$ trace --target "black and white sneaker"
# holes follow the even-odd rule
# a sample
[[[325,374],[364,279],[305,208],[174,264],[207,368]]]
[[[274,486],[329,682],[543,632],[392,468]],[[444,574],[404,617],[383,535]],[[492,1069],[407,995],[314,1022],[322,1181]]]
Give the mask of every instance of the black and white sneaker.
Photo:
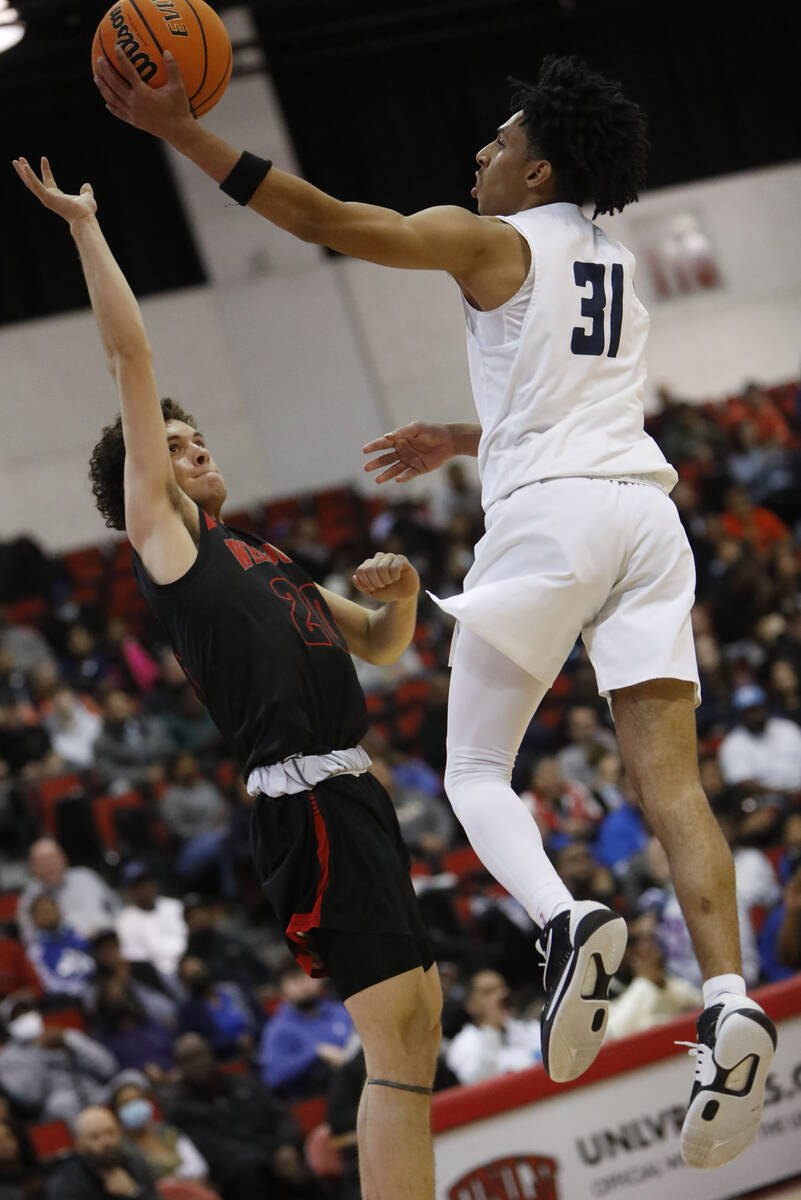
[[[567,1082],[580,1076],[594,1061],[603,1040],[607,1024],[609,983],[619,966],[626,946],[627,932],[625,921],[605,906],[593,901],[580,901],[548,922],[536,944],[544,959],[544,980],[545,1002],[541,1017],[542,1062],[550,1078],[557,1082]]]
[[[690,1053],[696,1056],[695,1077],[688,1110],[681,1132],[681,1153],[688,1166],[704,1169],[718,1167],[728,1162],[748,1146],[754,1138],[761,1118],[766,1080],[776,1046],[777,1036],[774,1024],[756,1002],[744,996],[734,996],[703,1011],[696,1022],[698,1043],[676,1043],[690,1046]]]

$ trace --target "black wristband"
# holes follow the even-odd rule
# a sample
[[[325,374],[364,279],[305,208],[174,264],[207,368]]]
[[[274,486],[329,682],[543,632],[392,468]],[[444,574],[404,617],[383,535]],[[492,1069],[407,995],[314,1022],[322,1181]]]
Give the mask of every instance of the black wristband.
[[[261,183],[268,173],[272,166],[272,161],[263,159],[246,151],[241,154],[239,159],[231,171],[219,185],[220,189],[242,206],[247,206]]]

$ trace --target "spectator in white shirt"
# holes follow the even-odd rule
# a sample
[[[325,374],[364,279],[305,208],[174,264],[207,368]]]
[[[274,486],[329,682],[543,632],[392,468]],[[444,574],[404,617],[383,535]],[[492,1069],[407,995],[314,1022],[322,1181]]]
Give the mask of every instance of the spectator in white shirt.
[[[67,858],[59,844],[51,838],[42,838],[33,843],[29,852],[29,870],[32,877],[19,898],[17,920],[23,940],[30,944],[36,933],[30,913],[33,900],[43,893],[54,898],[71,929],[88,939],[96,932],[113,924],[121,907],[119,898],[97,873],[87,867],[69,867]]]
[[[699,988],[666,970],[663,951],[657,936],[654,914],[645,914],[629,922],[628,942],[624,963],[631,973],[632,979],[623,993],[611,1002],[606,1037],[617,1038],[645,1030],[670,1020],[684,1012],[702,1007],[702,994]]]
[[[737,688],[731,700],[739,721],[722,741],[719,750],[719,762],[726,783],[767,790],[795,792],[801,790],[801,728],[794,722],[785,718],[769,716],[766,707],[766,694],[759,686],[748,684]]]
[[[94,763],[94,745],[102,729],[103,721],[99,713],[92,710],[74,690],[66,685],[60,685],[53,694],[49,711],[43,716],[43,723],[49,734],[53,748],[70,768],[85,769]]]
[[[533,1066],[541,1060],[540,1028],[538,1020],[522,1020],[511,1016],[508,1007],[509,990],[503,977],[496,971],[490,969],[477,972],[470,980],[464,1006],[472,1019],[456,1036],[447,1051],[446,1061],[461,1083],[468,1084]]]
[[[175,975],[179,961],[186,949],[187,933],[181,901],[158,895],[158,886],[151,868],[144,861],[131,861],[122,871],[122,884],[127,887],[130,903],[123,908],[115,924],[123,958],[132,961],[149,961],[166,976]]]

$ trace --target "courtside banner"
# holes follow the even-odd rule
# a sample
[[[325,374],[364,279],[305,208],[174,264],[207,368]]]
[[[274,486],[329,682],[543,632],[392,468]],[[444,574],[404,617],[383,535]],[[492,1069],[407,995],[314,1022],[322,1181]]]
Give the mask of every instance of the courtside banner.
[[[679,1136],[694,1074],[694,1059],[675,1041],[695,1041],[694,1022],[684,1019],[604,1046],[594,1066],[572,1085],[551,1084],[541,1068],[510,1074],[481,1084],[438,1093],[433,1106],[438,1200],[595,1200],[602,1197],[642,1200],[730,1200],[757,1187],[801,1174],[801,975],[788,982],[764,988],[754,994],[777,1023],[780,1041],[767,1088],[764,1118],[755,1143],[728,1166],[706,1172],[685,1167],[680,1155]]]

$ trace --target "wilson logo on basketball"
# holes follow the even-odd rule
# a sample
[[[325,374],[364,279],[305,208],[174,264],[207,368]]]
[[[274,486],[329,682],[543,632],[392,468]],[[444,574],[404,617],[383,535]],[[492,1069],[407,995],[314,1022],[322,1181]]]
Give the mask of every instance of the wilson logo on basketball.
[[[136,38],[126,22],[121,6],[116,6],[108,13],[108,18],[116,34],[116,40],[137,71],[144,82],[148,82],[157,72],[158,66],[141,47],[140,43]]]
[[[557,1161],[548,1157],[533,1155],[515,1155],[497,1159],[473,1169],[453,1184],[449,1190],[449,1200],[559,1200],[556,1177],[558,1169]]]

